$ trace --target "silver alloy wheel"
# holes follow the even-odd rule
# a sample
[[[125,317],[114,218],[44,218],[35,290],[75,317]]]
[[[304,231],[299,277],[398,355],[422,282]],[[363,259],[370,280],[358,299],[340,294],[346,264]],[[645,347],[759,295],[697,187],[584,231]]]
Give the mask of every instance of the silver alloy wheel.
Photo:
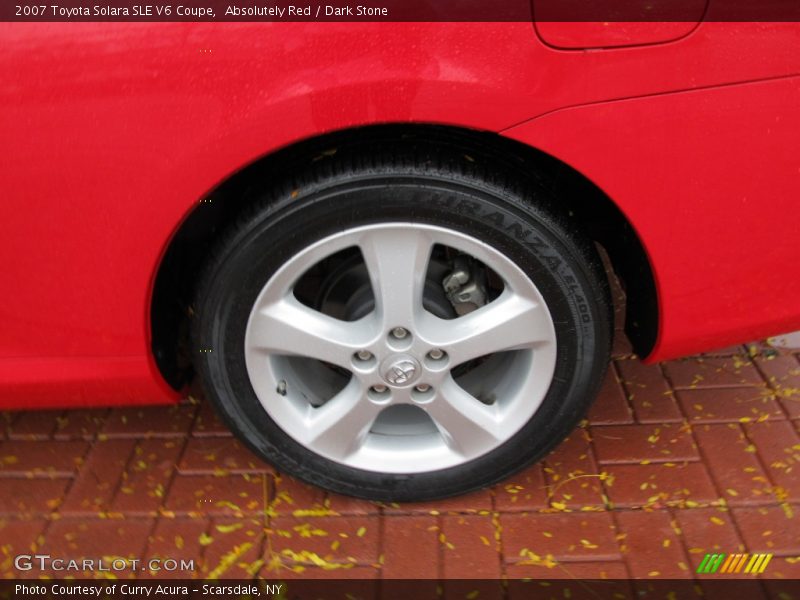
[[[310,451],[347,466],[379,473],[421,473],[457,466],[485,454],[506,442],[528,422],[544,399],[552,381],[556,358],[556,335],[550,312],[533,282],[509,258],[475,238],[445,228],[413,223],[383,223],[345,230],[313,244],[289,260],[264,286],[251,311],[245,334],[245,358],[248,375],[260,403],[278,426]],[[436,244],[456,249],[488,265],[502,280],[503,290],[492,302],[456,319],[442,319],[423,308],[423,293],[429,258]],[[302,276],[321,261],[347,248],[358,248],[366,265],[376,305],[368,315],[354,321],[339,320],[303,304],[295,297],[294,286]],[[456,367],[491,355],[480,368],[459,378],[452,373]],[[337,384],[328,363],[347,376]],[[403,338],[394,334],[404,329]]]

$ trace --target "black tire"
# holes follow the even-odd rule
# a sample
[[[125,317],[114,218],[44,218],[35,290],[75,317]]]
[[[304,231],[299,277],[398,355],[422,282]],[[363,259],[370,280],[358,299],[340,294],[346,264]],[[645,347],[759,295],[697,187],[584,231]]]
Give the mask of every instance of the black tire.
[[[536,182],[547,177],[526,178],[505,169],[502,164],[483,164],[456,152],[398,146],[366,155],[338,153],[268,186],[253,207],[221,238],[202,278],[197,297],[193,334],[197,369],[207,395],[229,426],[250,448],[281,471],[339,493],[381,501],[420,501],[452,496],[491,485],[543,457],[575,427],[596,395],[609,361],[612,320],[607,278],[595,247],[557,210],[558,200]],[[304,247],[343,229],[371,223],[400,220],[432,224],[469,234],[500,250],[527,274],[545,298],[556,328],[557,352],[555,374],[546,397],[531,419],[502,446],[465,464],[437,471],[411,474],[376,473],[352,468],[312,453],[284,432],[263,409],[248,378],[244,355],[245,328],[256,297],[274,272]]]

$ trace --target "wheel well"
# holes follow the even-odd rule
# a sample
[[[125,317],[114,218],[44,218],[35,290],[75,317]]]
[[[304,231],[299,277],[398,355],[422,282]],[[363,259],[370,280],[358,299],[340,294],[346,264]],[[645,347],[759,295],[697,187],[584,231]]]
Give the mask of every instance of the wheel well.
[[[605,249],[615,272],[625,287],[627,298],[625,329],[637,353],[645,357],[654,346],[658,329],[658,306],[654,277],[645,251],[633,228],[616,206],[599,188],[571,167],[540,151],[493,133],[430,125],[384,125],[346,130],[310,139],[261,158],[233,175],[211,192],[184,220],[169,243],[156,275],[151,307],[152,348],[158,367],[169,384],[178,390],[192,377],[192,363],[188,340],[188,326],[193,310],[192,306],[196,282],[217,237],[253,200],[255,192],[264,184],[301,165],[321,161],[341,150],[364,150],[375,144],[402,140],[422,145],[455,148],[475,159],[498,162],[513,168],[524,178],[535,178],[538,186],[545,186],[564,202],[556,207],[567,215],[592,239]]]

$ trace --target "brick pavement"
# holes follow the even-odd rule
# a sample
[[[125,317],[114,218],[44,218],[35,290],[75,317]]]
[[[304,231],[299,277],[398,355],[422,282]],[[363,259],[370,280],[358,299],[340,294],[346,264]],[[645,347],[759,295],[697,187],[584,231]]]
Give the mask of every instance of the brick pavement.
[[[174,407],[0,413],[0,576],[39,576],[39,572],[14,572],[11,557],[33,550],[72,557],[161,557],[195,559],[196,576],[230,577],[487,578],[510,577],[691,578],[705,552],[773,552],[775,556],[763,578],[800,578],[800,354],[768,351],[763,346],[738,347],[654,366],[641,365],[621,338],[600,398],[580,427],[542,462],[485,491],[439,502],[385,505],[329,494],[277,473],[237,444],[204,401],[189,397]]]

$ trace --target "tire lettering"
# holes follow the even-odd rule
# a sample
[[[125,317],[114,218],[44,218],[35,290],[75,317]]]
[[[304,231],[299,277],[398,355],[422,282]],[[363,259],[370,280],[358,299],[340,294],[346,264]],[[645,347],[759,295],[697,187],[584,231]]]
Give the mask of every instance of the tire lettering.
[[[515,236],[518,241],[523,241],[527,238],[529,231],[524,229],[518,222],[514,222],[506,229],[507,233],[511,233]]]
[[[478,215],[480,207],[480,204],[476,202],[465,200],[461,200],[458,205],[457,210],[461,212],[465,212],[471,215]]]
[[[502,213],[498,212],[494,212],[485,216],[486,219],[493,222],[497,227],[502,227],[504,224],[504,217]]]
[[[559,268],[562,264],[562,260],[554,256],[548,256],[543,258],[547,262],[551,269],[555,270]]]
[[[549,248],[546,242],[545,242],[540,238],[538,236],[534,236],[533,239],[527,242],[528,246],[535,249],[544,250]]]
[[[446,196],[436,193],[426,197],[423,202],[477,217],[504,231],[526,246],[531,251],[542,259],[552,271],[559,271],[564,265],[563,260],[557,256],[544,254],[550,249],[549,244],[543,239],[535,234],[523,224],[513,219],[506,225],[507,219],[505,214],[498,211],[482,212],[480,203],[463,199],[450,195]],[[591,310],[584,297],[579,294],[580,287],[575,276],[568,274],[562,274],[561,278],[572,296],[582,324],[592,324]]]

